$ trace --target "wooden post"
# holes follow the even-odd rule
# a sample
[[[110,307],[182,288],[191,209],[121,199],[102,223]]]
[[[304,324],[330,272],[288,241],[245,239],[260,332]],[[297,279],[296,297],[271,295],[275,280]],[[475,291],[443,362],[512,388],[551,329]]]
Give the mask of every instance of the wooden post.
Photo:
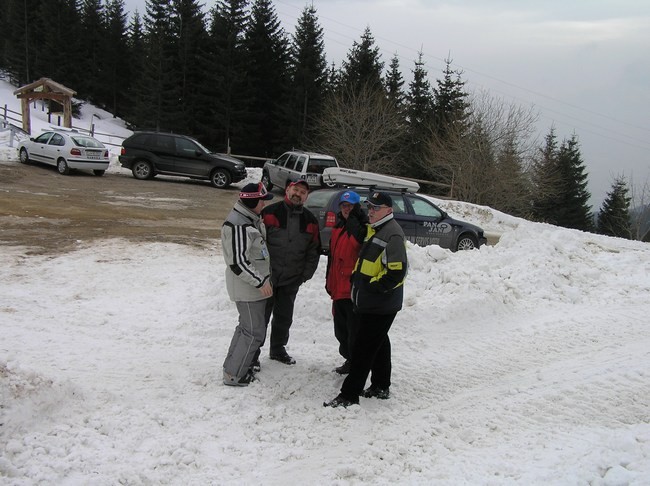
[[[64,101],[64,126],[68,128],[72,128],[72,106],[71,97],[66,97]]]
[[[31,126],[30,113],[29,98],[21,98],[21,104],[23,119],[22,128],[27,134],[31,134]]]

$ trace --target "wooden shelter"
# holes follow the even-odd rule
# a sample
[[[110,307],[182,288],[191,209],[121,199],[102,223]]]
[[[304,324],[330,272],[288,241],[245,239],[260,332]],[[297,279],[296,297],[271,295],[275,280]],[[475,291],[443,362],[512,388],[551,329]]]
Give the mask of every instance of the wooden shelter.
[[[42,78],[37,81],[21,87],[13,92],[21,101],[23,125],[23,130],[31,135],[31,129],[30,106],[31,101],[38,99],[45,100],[54,100],[63,106],[63,127],[72,128],[72,98],[76,92],[48,78]]]

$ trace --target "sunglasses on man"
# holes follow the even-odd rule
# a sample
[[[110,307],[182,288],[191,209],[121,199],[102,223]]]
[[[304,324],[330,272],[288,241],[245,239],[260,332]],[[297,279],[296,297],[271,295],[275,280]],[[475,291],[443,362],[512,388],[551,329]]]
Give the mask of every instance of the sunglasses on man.
[[[370,203],[366,203],[367,205],[368,210],[378,211],[385,208],[388,208],[388,206],[384,205],[374,205]]]

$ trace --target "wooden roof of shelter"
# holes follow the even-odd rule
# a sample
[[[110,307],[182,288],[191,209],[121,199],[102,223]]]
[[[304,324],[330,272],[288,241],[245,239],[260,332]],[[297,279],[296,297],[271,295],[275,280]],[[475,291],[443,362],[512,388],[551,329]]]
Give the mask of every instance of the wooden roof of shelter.
[[[27,133],[31,133],[30,109],[29,105],[32,100],[39,99],[55,100],[63,106],[64,118],[63,123],[65,127],[71,128],[72,124],[72,98],[77,92],[48,78],[42,78],[34,82],[23,86],[13,92],[21,101],[23,124],[23,128]]]

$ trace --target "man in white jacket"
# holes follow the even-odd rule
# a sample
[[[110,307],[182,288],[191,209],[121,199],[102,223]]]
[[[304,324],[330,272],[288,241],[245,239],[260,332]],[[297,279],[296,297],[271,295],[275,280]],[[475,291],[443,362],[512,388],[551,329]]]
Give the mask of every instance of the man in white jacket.
[[[267,301],[273,294],[270,278],[270,261],[266,241],[266,230],[260,214],[265,205],[265,201],[272,198],[262,183],[256,184],[252,183],[244,186],[239,195],[239,199],[223,224],[221,232],[222,250],[226,266],[225,272],[227,289],[230,299],[236,303],[239,316],[239,321],[232,338],[228,352],[223,365],[223,380],[225,385],[238,386],[247,386],[254,378],[254,359],[266,335],[266,326],[265,309]]]

